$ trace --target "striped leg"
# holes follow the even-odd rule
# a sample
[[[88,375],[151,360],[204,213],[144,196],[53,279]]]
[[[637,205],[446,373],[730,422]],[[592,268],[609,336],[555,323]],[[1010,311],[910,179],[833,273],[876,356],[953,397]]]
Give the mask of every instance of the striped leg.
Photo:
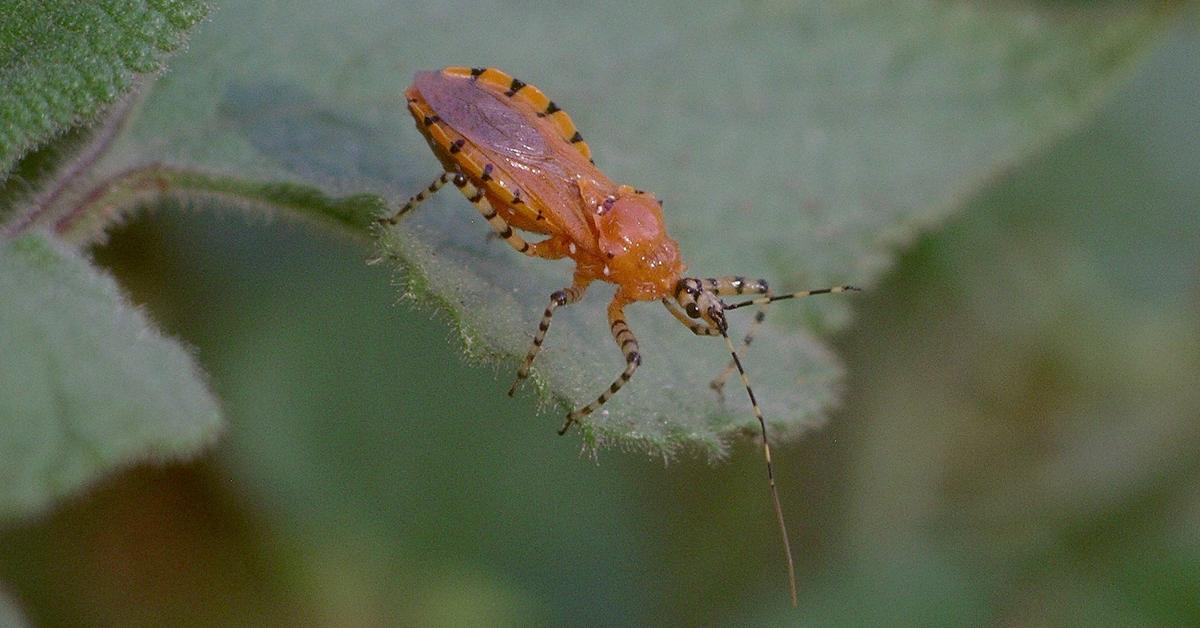
[[[551,322],[554,310],[559,307],[578,302],[582,297],[591,280],[584,280],[577,275],[571,287],[564,290],[559,290],[550,295],[550,299],[534,337],[531,345],[517,373],[516,378],[508,391],[508,396],[512,397],[520,383],[528,376],[530,368],[540,350]]]
[[[449,181],[452,175],[444,172],[425,189],[409,199],[404,205],[389,217],[379,218],[377,222],[387,225],[395,225],[408,212],[414,209],[438,191]]]
[[[453,183],[479,211],[487,221],[492,230],[503,240],[518,252],[532,256],[545,256],[543,253],[514,232],[509,224],[501,217],[488,200],[483,190],[477,187],[462,173],[453,175]]]
[[[573,423],[597,410],[613,396],[623,385],[629,381],[641,362],[637,340],[625,321],[623,315],[623,307],[631,301],[626,300],[618,293],[608,308],[608,317],[613,338],[620,347],[625,359],[626,366],[616,380],[593,402],[568,414],[567,418],[558,433],[562,436]]]
[[[734,276],[732,277],[710,278],[704,280],[705,286],[718,296],[726,296],[739,295],[747,293],[765,295],[770,298],[772,293],[766,281],[762,279],[747,281],[744,277]],[[758,304],[758,309],[742,341],[739,351],[744,354],[765,318],[770,300]],[[710,382],[710,387],[723,397],[723,387],[728,377],[735,371],[736,366],[732,358],[721,373]]]

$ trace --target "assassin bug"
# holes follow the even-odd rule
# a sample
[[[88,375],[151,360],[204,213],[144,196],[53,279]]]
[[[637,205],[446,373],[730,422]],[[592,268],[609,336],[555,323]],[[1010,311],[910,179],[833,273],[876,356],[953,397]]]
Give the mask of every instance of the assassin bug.
[[[579,301],[590,283],[599,279],[619,286],[607,310],[611,334],[624,356],[625,367],[611,385],[589,404],[569,412],[558,434],[600,408],[632,377],[642,360],[636,337],[623,318],[624,307],[638,301],[660,300],[673,317],[698,336],[722,336],[732,358],[710,385],[720,391],[726,378],[736,370],[747,392],[760,429],[770,489],[786,555],[792,604],[796,606],[796,583],[790,545],[772,469],[765,421],[740,358],[729,336],[725,312],[752,304],[759,307],[741,345],[746,348],[766,315],[766,305],[775,301],[856,289],[847,285],[775,295],[764,280],[748,280],[739,276],[701,279],[686,277],[677,244],[666,232],[660,201],[650,193],[613,182],[594,165],[589,148],[565,111],[534,87],[493,68],[448,67],[439,71],[418,72],[405,97],[416,125],[445,169],[429,186],[379,223],[393,225],[450,181],[476,206],[496,235],[521,254],[548,259],[571,258],[577,264],[571,286],[554,292],[508,394],[512,396],[537,356],[556,309]],[[728,305],[721,298],[745,293],[760,296]],[[549,236],[537,242],[527,242],[516,230]]]

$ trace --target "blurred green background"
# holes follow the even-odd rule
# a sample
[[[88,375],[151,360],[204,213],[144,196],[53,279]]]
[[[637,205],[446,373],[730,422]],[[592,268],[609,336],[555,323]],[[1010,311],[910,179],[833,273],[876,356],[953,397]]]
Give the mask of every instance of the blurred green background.
[[[164,329],[193,346],[227,412],[229,431],[215,449],[191,464],[129,468],[38,519],[0,530],[0,587],[36,625],[292,624],[357,625],[469,625],[707,623],[1107,625],[1200,625],[1200,236],[1200,38],[1193,24],[1177,27],[1091,121],[983,189],[955,219],[917,241],[876,288],[854,300],[855,322],[836,341],[848,369],[846,402],[827,427],[775,453],[786,515],[791,523],[801,585],[801,609],[786,608],[786,580],[758,450],[746,441],[720,466],[686,458],[670,463],[605,449],[596,464],[534,413],[531,398],[506,399],[510,371],[464,365],[445,322],[398,299],[386,270],[363,264],[370,251],[300,227],[250,220],[232,210],[180,211],[170,204],[119,227],[95,256]]]

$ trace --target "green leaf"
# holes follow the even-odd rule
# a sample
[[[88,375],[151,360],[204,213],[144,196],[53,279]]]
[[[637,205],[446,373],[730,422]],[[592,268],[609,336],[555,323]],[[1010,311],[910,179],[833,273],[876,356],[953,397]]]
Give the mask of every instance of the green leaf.
[[[36,512],[55,499],[69,494],[101,475],[137,461],[190,457],[215,439],[221,425],[218,408],[191,356],[180,345],[156,332],[142,314],[124,301],[112,279],[94,270],[81,256],[43,235],[30,235],[0,243],[0,379],[0,519]]]
[[[209,9],[205,2],[194,0],[106,0],[95,2],[28,0],[6,0],[0,22],[0,122],[0,180],[4,179],[16,160],[30,150],[75,124],[91,119],[130,88],[137,75],[160,71],[165,57],[181,45],[185,33],[202,19]]]
[[[950,213],[980,185],[1083,118],[1156,36],[1174,5],[940,2],[755,4],[696,3],[680,8],[629,2],[622,6],[577,0],[546,9],[519,3],[491,7],[240,3],[226,6],[149,96],[142,114],[106,166],[113,172],[155,160],[251,178],[317,184],[334,194],[366,191],[401,200],[432,180],[439,170],[404,111],[402,92],[415,70],[454,64],[494,65],[538,86],[572,114],[607,173],[665,198],[668,223],[695,274],[765,277],[779,290],[871,282],[889,265],[893,250]],[[447,310],[471,355],[513,367],[524,352],[550,292],[568,284],[570,265],[524,259],[485,236],[486,229],[473,209],[449,190],[384,237],[384,248],[405,270],[408,292]],[[720,456],[729,433],[755,425],[741,390],[729,385],[724,405],[705,386],[728,359],[720,341],[694,338],[654,304],[630,308],[629,318],[643,345],[644,365],[631,384],[585,427],[585,438],[664,453],[689,445]],[[781,306],[745,361],[774,430],[790,435],[817,424],[837,397],[838,361],[812,334],[847,322],[850,298],[825,297]],[[534,375],[543,399],[557,413],[592,400],[619,372],[623,361],[609,338],[601,306],[610,291],[600,286],[581,304],[560,311]],[[734,321],[739,333],[749,316]]]

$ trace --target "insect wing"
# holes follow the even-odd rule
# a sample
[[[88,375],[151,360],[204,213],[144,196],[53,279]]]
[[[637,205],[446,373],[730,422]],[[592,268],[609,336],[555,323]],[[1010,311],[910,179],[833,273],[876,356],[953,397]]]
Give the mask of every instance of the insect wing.
[[[414,86],[444,124],[467,139],[513,178],[526,197],[540,202],[548,211],[546,217],[582,246],[587,246],[594,239],[579,208],[580,197],[574,174],[578,171],[593,176],[604,177],[590,163],[566,143],[558,151],[550,142],[563,142],[547,129],[548,124],[525,112],[499,94],[490,91],[470,78],[449,76],[443,72],[419,72],[414,79]]]
[[[521,112],[477,86],[469,79],[448,77],[438,72],[422,72],[417,74],[414,84],[442,121],[478,146],[503,155],[513,160],[560,176],[564,174],[557,164],[544,136]]]

